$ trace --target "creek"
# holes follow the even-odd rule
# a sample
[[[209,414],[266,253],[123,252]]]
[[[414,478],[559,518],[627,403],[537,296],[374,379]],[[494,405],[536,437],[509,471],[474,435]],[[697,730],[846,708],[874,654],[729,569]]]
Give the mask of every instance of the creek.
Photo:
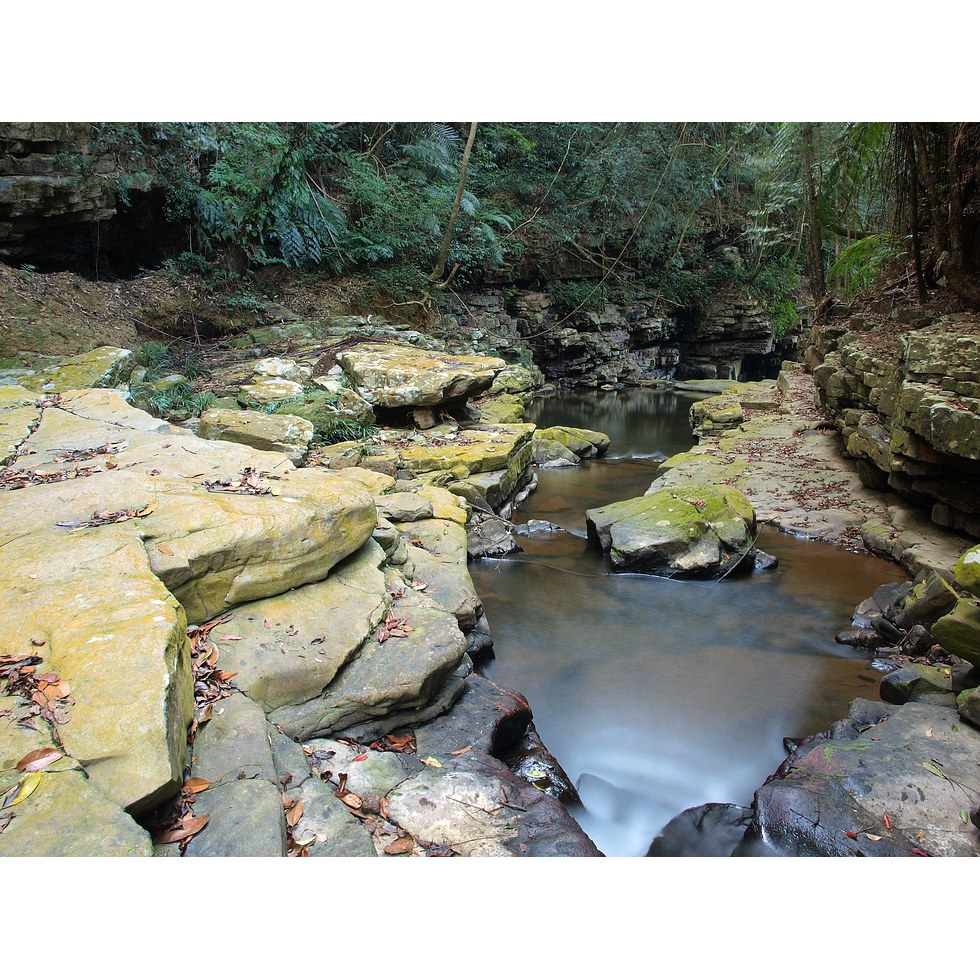
[[[712,581],[677,580],[637,574],[608,573],[605,556],[585,539],[585,509],[644,494],[662,459],[693,445],[687,410],[696,397],[670,391],[632,390],[556,396],[533,404],[527,418],[540,426],[575,425],[606,432],[613,440],[607,457],[573,467],[538,470],[538,487],[511,519],[551,521],[566,530],[519,537],[523,553],[472,562],[470,569],[495,637],[495,658],[483,667],[489,678],[528,697],[540,735],[578,789],[583,804],[572,813],[607,856],[641,856],[668,821],[686,808],[709,802],[751,804],[753,793],[786,757],[782,738],[808,736],[847,714],[848,702],[857,697],[876,699],[881,675],[869,667],[867,655],[835,643],[833,634],[849,625],[853,607],[885,582],[906,580],[903,570],[885,561],[765,529],[757,545],[779,559],[779,568]]]

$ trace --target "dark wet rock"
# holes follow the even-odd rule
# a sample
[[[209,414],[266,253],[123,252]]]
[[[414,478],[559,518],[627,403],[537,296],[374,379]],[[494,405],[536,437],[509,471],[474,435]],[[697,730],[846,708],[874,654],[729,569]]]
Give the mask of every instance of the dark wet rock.
[[[390,730],[394,734],[415,732],[417,754],[384,752],[332,740],[318,739],[310,742],[314,769],[334,781],[346,772],[348,789],[358,794],[369,793],[388,798],[391,822],[425,841],[452,847],[459,853],[530,856],[600,856],[597,849],[558,801],[514,773],[497,757],[522,743],[532,719],[527,700],[474,673],[465,679],[463,695],[441,715],[422,724]]]
[[[647,857],[729,857],[742,840],[748,827],[752,824],[754,813],[752,809],[733,804],[709,803],[700,806],[687,809],[670,821],[651,844],[647,853]]]
[[[901,646],[904,653],[911,656],[923,656],[935,645],[935,640],[931,633],[922,625],[915,625],[908,630]]]
[[[528,701],[517,693],[501,687],[480,674],[471,674],[467,679],[465,691],[450,711],[424,726],[417,734],[420,755],[435,755],[441,758],[448,757],[447,764],[453,764],[452,752],[470,745],[492,756],[501,757],[519,745],[531,723],[532,715]]]
[[[549,533],[566,533],[564,528],[548,521],[532,519],[525,523],[513,526],[512,531],[514,534],[530,536],[538,534]]]
[[[522,550],[512,536],[512,525],[502,518],[486,514],[474,514],[473,518],[467,526],[467,552],[470,557],[500,557]]]
[[[905,637],[905,632],[897,627],[882,615],[871,617],[871,625],[885,643],[897,645],[901,643]]]
[[[493,639],[489,624],[485,615],[481,615],[472,629],[466,633],[467,644],[466,655],[475,663],[479,663],[493,656]]]
[[[574,785],[558,761],[547,749],[532,722],[528,727],[520,743],[511,749],[503,756],[502,761],[518,776],[526,780],[567,806],[578,805],[582,802]]]
[[[756,570],[770,570],[778,567],[778,558],[760,549],[753,549],[753,568]]]
[[[906,856],[924,854],[936,856],[977,856],[980,852],[980,837],[961,817],[973,804],[969,787],[976,786],[976,760],[980,752],[980,731],[963,723],[955,708],[915,702],[894,708],[861,699],[852,703],[850,716],[820,734],[805,740],[755,795],[756,820],[735,854],[775,854],[785,856]]]
[[[883,678],[879,692],[882,699],[891,704],[901,705],[911,701],[954,706],[956,702],[953,686],[952,672],[949,668],[935,667],[919,664],[910,664],[909,666],[890,673]]]
[[[872,629],[848,629],[839,631],[835,636],[835,642],[842,645],[865,649],[876,649],[884,643],[878,633]]]

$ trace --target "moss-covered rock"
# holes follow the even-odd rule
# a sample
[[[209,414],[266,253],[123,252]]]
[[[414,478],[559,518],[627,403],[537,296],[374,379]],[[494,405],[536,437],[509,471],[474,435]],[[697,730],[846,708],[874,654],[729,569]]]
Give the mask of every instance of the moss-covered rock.
[[[936,639],[947,651],[976,666],[980,666],[980,602],[972,599],[961,599],[950,613],[938,620],[932,630]]]
[[[736,427],[744,418],[743,408],[737,394],[729,393],[714,396],[694,403],[689,410],[692,428],[704,433],[715,432]]]
[[[745,496],[733,488],[694,484],[683,488],[665,490],[586,511],[588,536],[608,552],[614,568],[658,573],[708,576],[722,573],[739,561],[752,548],[755,525],[754,510]]]
[[[954,570],[956,580],[961,586],[969,591],[974,595],[980,597],[980,545],[966,551],[959,559]]]
[[[115,347],[104,346],[86,353],[63,359],[48,366],[25,372],[14,381],[29,390],[48,393],[72,391],[90,388],[110,388],[125,384],[136,365],[135,354],[131,350]]]
[[[488,423],[518,423],[524,421],[525,403],[518,395],[510,394],[501,394],[480,403],[479,408],[481,422]]]
[[[600,457],[605,454],[611,443],[609,436],[604,433],[577,427],[557,425],[538,430],[539,439],[560,443],[580,458]]]

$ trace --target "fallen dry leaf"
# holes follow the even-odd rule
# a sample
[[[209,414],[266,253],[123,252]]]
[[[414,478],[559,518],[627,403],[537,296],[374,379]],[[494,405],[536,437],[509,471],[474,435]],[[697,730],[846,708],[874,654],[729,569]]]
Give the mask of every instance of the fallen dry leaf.
[[[54,762],[64,757],[64,753],[52,747],[48,747],[28,752],[16,765],[15,769],[26,772],[37,772],[44,769]]]
[[[300,801],[291,806],[286,815],[286,820],[287,826],[291,828],[295,827],[303,815],[304,809],[304,804]]]
[[[154,843],[159,844],[175,843],[190,838],[202,830],[207,824],[209,820],[209,814],[198,816],[187,814],[182,820],[180,825],[176,828],[165,832],[154,838]]]
[[[162,545],[158,545],[158,550],[162,553],[169,556],[174,556],[174,551],[166,545]]]
[[[466,747],[453,751],[449,754],[454,755],[461,755],[467,753],[472,750],[473,746],[468,744]]]
[[[410,853],[414,850],[415,842],[414,838],[409,836],[399,838],[384,848],[384,853],[391,855],[402,855]]]
[[[202,777],[190,777],[184,783],[183,788],[185,792],[197,794],[206,790],[211,786],[210,780]]]

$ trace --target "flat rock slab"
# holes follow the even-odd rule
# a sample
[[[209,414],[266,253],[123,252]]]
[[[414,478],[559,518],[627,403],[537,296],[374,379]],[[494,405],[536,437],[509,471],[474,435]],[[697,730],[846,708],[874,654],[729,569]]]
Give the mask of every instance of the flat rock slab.
[[[285,823],[281,792],[265,779],[242,779],[222,784],[199,794],[194,808],[195,816],[208,815],[208,824],[189,841],[184,857],[280,857],[286,854],[286,841]]]
[[[385,556],[379,545],[371,541],[333,569],[328,579],[236,608],[235,618],[212,634],[222,651],[221,662],[223,669],[236,671],[235,684],[268,711],[317,699],[368,638],[372,637],[387,611],[384,575],[380,568]]]
[[[366,721],[383,718],[397,711],[421,709],[426,706],[461,662],[467,645],[454,617],[414,593],[392,603],[392,616],[398,619],[404,616],[410,629],[406,636],[393,636],[384,642],[368,641],[360,653],[317,698],[301,704],[281,706],[270,714],[270,720],[291,737],[301,739],[330,734]]]
[[[815,407],[814,379],[795,365],[785,365],[778,382],[783,395],[777,406],[749,385],[725,383],[746,417],[733,428],[705,432],[694,450],[674,456],[662,463],[650,491],[702,483],[725,484],[741,491],[753,505],[758,521],[799,536],[823,540],[855,550],[867,550],[860,530],[869,521],[887,521],[887,510],[878,493],[864,486],[853,463],[840,457],[839,436]]]
[[[281,452],[294,463],[301,461],[305,455],[314,433],[313,423],[301,417],[285,414],[273,414],[244,410],[210,409],[202,413],[198,433],[201,438],[212,440],[222,440],[241,444],[265,451]]]
[[[980,856],[980,831],[967,819],[980,789],[977,761],[980,756],[980,731],[961,719],[955,708],[915,702],[896,707],[858,700],[852,704],[850,720],[802,744],[755,795],[757,830],[749,835],[764,854],[763,840],[772,852],[787,856],[912,855],[922,852],[934,856]]]
[[[438,405],[446,402],[474,397],[490,388],[497,374],[507,365],[500,358],[456,355],[429,351],[406,345],[379,343],[363,343],[337,355],[337,362],[351,379],[357,393],[373,406],[385,408]]]
[[[186,619],[178,603],[152,571],[135,521],[69,532],[37,521],[44,514],[51,523],[63,504],[56,495],[61,484],[7,493],[3,528],[0,532],[0,579],[4,601],[0,605],[0,626],[7,652],[43,657],[39,670],[56,674],[69,684],[74,702],[69,709],[70,721],[58,727],[67,752],[85,765],[94,785],[119,805],[135,812],[152,807],[179,788],[186,756],[186,732],[193,713],[193,694]]]
[[[105,796],[80,770],[75,760],[65,757],[54,762],[43,772],[35,790],[21,802],[0,812],[0,856],[42,857],[55,856],[91,857],[106,856],[149,856],[152,851],[149,835],[114,801]],[[38,730],[22,726],[19,722],[28,720],[26,704],[15,696],[0,697],[0,771],[0,796],[4,797],[26,774],[15,770],[16,764],[30,752],[54,747],[50,739]]]

